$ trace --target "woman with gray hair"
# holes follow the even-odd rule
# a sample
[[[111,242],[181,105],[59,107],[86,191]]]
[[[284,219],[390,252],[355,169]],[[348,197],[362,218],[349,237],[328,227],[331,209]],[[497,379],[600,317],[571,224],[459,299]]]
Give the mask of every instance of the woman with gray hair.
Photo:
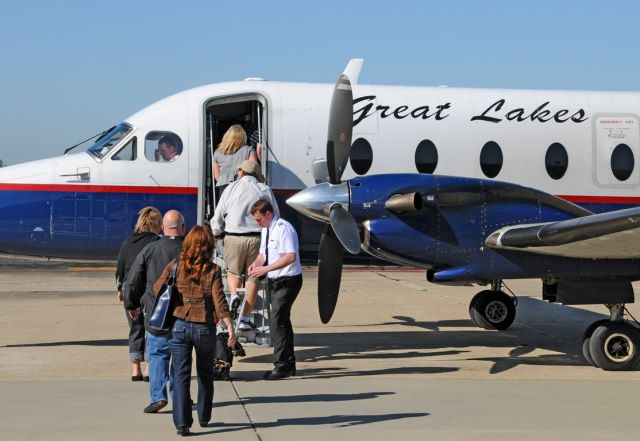
[[[126,239],[120,248],[115,276],[118,293],[116,298],[123,303],[123,284],[126,283],[127,275],[137,255],[147,244],[159,239],[162,223],[162,216],[159,210],[154,207],[146,207],[139,211],[133,233]],[[132,381],[148,381],[148,372],[143,376],[140,363],[145,360],[145,332],[144,321],[142,313],[134,320],[125,312],[129,325],[129,358],[132,363]]]

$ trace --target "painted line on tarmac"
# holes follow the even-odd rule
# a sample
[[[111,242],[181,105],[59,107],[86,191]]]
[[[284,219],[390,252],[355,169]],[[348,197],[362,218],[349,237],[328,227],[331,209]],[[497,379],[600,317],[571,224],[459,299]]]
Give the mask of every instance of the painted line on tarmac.
[[[116,268],[114,267],[109,266],[95,267],[77,267],[71,266],[66,269],[71,272],[78,272],[99,271],[105,271],[114,272]]]
[[[362,268],[364,269],[343,269],[343,272],[380,272],[403,273],[421,273],[425,271],[421,269],[392,269],[366,268],[368,269]]]
[[[258,441],[263,441],[263,440],[258,432],[257,428],[254,423],[249,413],[244,401],[240,395],[233,381],[231,381],[231,384],[238,400],[239,400],[251,426],[255,434]]]
[[[421,273],[426,271],[425,269],[415,268],[409,268],[381,267],[377,267],[373,266],[369,267],[365,266],[356,266],[350,267],[346,266],[348,267],[343,267],[342,272],[356,273],[359,272],[375,272],[398,273]],[[317,266],[304,266],[303,268],[305,272],[317,272]]]
[[[358,267],[354,268],[343,268],[343,272],[355,273],[360,272],[375,272],[398,273],[420,273],[425,271],[422,269],[394,268],[364,267]],[[69,266],[66,270],[73,272],[107,271],[116,271],[116,266],[97,266],[93,267],[85,266]],[[304,267],[305,271],[317,271],[317,267]]]

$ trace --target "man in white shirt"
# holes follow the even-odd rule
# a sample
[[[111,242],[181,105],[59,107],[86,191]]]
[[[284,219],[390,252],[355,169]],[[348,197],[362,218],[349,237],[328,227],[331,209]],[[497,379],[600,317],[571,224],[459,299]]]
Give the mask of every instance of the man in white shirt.
[[[252,205],[260,199],[268,200],[278,213],[276,200],[270,188],[261,182],[263,178],[258,164],[252,160],[244,160],[237,171],[238,178],[225,189],[217,205],[211,223],[212,233],[218,237],[224,234],[223,244],[224,248],[224,253],[223,257],[227,266],[227,286],[232,295],[231,302],[232,308],[240,302],[234,302],[237,298],[236,293],[242,282],[242,273],[249,277],[248,266],[257,258],[260,242],[260,227],[255,224],[250,212]],[[238,329],[243,331],[252,330],[255,326],[251,321],[251,314],[257,298],[257,282],[252,278],[248,278],[247,285],[246,303]]]
[[[251,207],[251,214],[258,225],[263,228],[261,236],[260,252],[256,259],[249,268],[249,274],[255,277],[268,277],[271,290],[271,312],[270,319],[272,344],[274,348],[274,368],[264,374],[263,378],[270,380],[276,380],[295,375],[296,369],[294,350],[294,334],[290,318],[292,306],[300,291],[302,284],[302,268],[300,263],[298,239],[296,231],[292,225],[278,216],[268,200],[259,200]]]

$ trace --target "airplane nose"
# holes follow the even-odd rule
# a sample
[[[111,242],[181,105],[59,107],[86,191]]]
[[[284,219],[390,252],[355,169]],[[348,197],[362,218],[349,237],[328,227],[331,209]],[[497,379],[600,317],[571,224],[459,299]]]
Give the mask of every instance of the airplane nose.
[[[342,206],[345,210],[349,211],[349,185],[347,181],[337,184],[323,183],[305,189],[299,192],[287,199],[286,203],[291,207],[302,214],[325,223],[329,222],[329,218],[331,207],[337,204]]]

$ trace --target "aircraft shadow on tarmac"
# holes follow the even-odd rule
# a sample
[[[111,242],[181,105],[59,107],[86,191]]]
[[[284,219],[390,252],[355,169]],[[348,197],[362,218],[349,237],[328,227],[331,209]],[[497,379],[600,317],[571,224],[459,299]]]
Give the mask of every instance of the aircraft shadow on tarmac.
[[[469,320],[418,321],[411,317],[394,316],[395,321],[366,325],[362,328],[377,328],[377,331],[350,332],[296,333],[296,359],[301,363],[386,359],[406,360],[404,367],[361,371],[350,370],[348,362],[344,367],[330,367],[314,369],[298,369],[298,375],[310,378],[324,378],[400,374],[425,374],[455,371],[460,367],[441,367],[447,358],[438,359],[439,367],[424,367],[424,361],[430,357],[456,356],[456,364],[476,347],[501,348],[511,348],[507,356],[501,357],[467,357],[466,360],[476,360],[492,362],[489,373],[495,374],[523,365],[588,366],[581,353],[582,332],[590,323],[608,316],[577,308],[566,307],[522,296],[519,300],[518,316],[511,328],[505,331],[491,331],[479,329]],[[241,363],[266,362],[271,361],[271,355],[242,358]],[[384,331],[385,326],[406,326],[410,331]],[[422,359],[421,365],[411,366],[410,359]],[[472,330],[446,330],[451,327],[460,328],[468,327]],[[551,353],[533,354],[538,349]],[[247,381],[253,379],[253,375],[248,375]]]
[[[120,346],[128,346],[128,339],[108,339],[106,340],[80,340],[72,341],[50,342],[23,344],[12,344],[1,346],[0,347],[11,348],[45,347],[64,346],[95,346],[99,347]]]
[[[404,374],[431,374],[458,371],[459,367],[428,366],[412,365],[408,360],[425,359],[429,357],[456,357],[456,363],[475,347],[502,348],[511,348],[507,356],[501,357],[469,357],[465,359],[491,362],[490,373],[499,373],[521,365],[547,365],[584,366],[588,365],[581,355],[581,334],[588,324],[607,316],[577,308],[566,307],[527,297],[520,297],[516,321],[509,330],[499,332],[478,329],[470,320],[419,321],[407,316],[393,316],[394,321],[357,326],[368,330],[361,332],[296,333],[296,359],[302,363],[384,359],[407,360],[405,366],[373,370],[354,370],[349,368],[349,362],[342,366],[322,366],[298,370],[298,376],[309,378],[326,378]],[[5,345],[6,348],[68,346],[127,346],[127,339],[106,339],[102,340],[84,340]],[[235,380],[256,380],[261,378],[262,371],[231,372]],[[271,354],[239,359],[240,363],[271,363]],[[402,326],[412,329],[407,331],[385,331],[388,326]],[[537,349],[553,352],[550,354],[531,354]],[[439,358],[439,364],[448,359]],[[471,330],[458,330],[467,327]]]
[[[398,413],[396,414],[368,415],[335,415],[319,417],[289,418],[279,419],[272,422],[253,423],[249,424],[245,423],[236,424],[227,422],[217,422],[209,425],[209,428],[220,428],[215,430],[193,433],[195,435],[202,435],[237,431],[249,428],[257,429],[275,427],[305,425],[333,425],[339,427],[346,427],[409,418],[429,416],[429,413]],[[216,408],[235,406],[247,406],[267,404],[288,404],[321,402],[330,403],[374,399],[388,395],[394,395],[394,392],[365,392],[352,394],[320,394],[242,397],[241,401],[235,400],[214,403]],[[191,409],[197,410],[194,404]]]
[[[242,402],[235,400],[215,403],[215,407],[223,407],[239,405],[274,404],[308,403],[317,402],[337,402],[373,399],[387,395],[394,395],[396,392],[362,392],[364,393],[342,394],[313,394],[297,395],[242,397]],[[192,409],[196,410],[196,405],[194,404]]]
[[[191,435],[198,435],[217,434],[242,430],[249,428],[257,430],[275,427],[292,426],[311,426],[330,425],[338,427],[346,427],[376,423],[409,418],[415,418],[429,416],[429,413],[401,413],[391,414],[390,413],[377,415],[334,415],[318,417],[284,418],[269,422],[240,423],[238,424],[217,422],[209,425],[209,428],[219,428],[219,429],[201,432],[192,432]]]

